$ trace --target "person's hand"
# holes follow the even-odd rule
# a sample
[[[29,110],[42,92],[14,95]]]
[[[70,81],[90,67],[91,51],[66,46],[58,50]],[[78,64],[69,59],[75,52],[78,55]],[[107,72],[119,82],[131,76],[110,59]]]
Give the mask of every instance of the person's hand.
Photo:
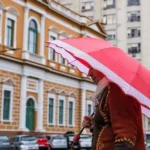
[[[93,127],[93,117],[88,116],[84,116],[84,118],[82,124],[84,128],[88,128],[92,129]]]

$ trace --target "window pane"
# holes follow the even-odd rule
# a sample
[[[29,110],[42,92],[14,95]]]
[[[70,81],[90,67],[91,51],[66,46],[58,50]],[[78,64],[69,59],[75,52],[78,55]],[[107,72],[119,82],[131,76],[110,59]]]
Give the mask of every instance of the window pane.
[[[61,64],[65,64],[65,60],[61,55],[60,62]]]
[[[7,22],[7,46],[13,47],[13,43],[14,31],[14,21],[10,19],[8,19]]]
[[[35,21],[33,20],[31,20],[29,24],[29,27],[33,29],[37,30],[37,25]]]
[[[11,92],[6,90],[4,92],[4,96],[3,109],[3,120],[9,120],[10,118],[10,104]]]
[[[116,31],[114,30],[109,30],[107,31],[106,31],[108,36],[107,39],[108,40],[114,40],[116,37]]]
[[[63,119],[64,113],[63,115],[64,111],[64,102],[65,101],[61,100],[59,102],[59,124],[63,124]]]
[[[50,60],[56,61],[55,60],[55,53],[54,49],[50,48]],[[55,37],[51,35],[50,37],[50,41],[56,40],[56,37]]]
[[[115,0],[105,0],[104,3],[104,9],[115,8]]]
[[[128,6],[139,5],[140,5],[140,0],[128,0]]]
[[[49,100],[49,123],[53,123],[53,119],[54,107],[54,100],[55,99],[51,98]]]
[[[36,53],[37,41],[37,32],[36,32],[33,30],[29,29],[29,41],[28,46],[29,52],[34,53]]]
[[[50,40],[52,41],[56,39],[54,36],[50,36]]]
[[[54,49],[50,48],[50,60],[56,61],[55,60],[55,53]]]
[[[141,44],[139,43],[134,43],[132,44],[128,44],[128,53],[132,53],[133,54],[142,52],[141,51]]]
[[[35,21],[33,20],[31,20],[29,24],[29,26],[28,33],[29,31],[28,40],[28,49],[30,53],[34,53],[35,54],[36,53],[37,43],[37,25]]]
[[[72,125],[73,123],[73,102],[69,102],[69,125]]]
[[[88,115],[89,117],[92,113],[92,109],[91,111],[92,107],[89,103],[88,105]]]

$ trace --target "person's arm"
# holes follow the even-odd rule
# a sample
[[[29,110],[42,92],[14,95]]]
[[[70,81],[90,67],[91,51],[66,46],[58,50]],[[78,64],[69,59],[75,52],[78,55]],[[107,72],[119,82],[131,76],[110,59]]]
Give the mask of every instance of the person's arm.
[[[111,83],[110,86],[110,92],[108,100],[108,104],[110,113],[110,118],[112,123],[112,127],[115,137],[115,145],[114,150],[133,150],[136,141],[137,131],[137,125],[140,113],[141,113],[141,111],[139,103],[134,99],[124,94],[119,87],[114,84]]]

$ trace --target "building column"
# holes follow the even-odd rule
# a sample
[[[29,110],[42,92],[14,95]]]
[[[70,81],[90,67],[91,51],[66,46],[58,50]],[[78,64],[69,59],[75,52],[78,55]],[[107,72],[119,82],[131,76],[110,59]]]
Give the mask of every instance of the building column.
[[[26,127],[26,96],[27,82],[27,78],[24,74],[21,79],[21,89],[20,104],[20,117],[19,126],[19,130],[24,131],[28,131],[28,129]]]
[[[41,29],[40,42],[40,55],[42,58],[42,64],[45,64],[45,60],[46,62],[44,55],[45,41],[45,17],[43,14],[41,17]]]
[[[24,26],[23,35],[23,50],[22,57],[26,59],[30,58],[29,57],[28,52],[27,53],[28,49],[28,24],[29,26],[28,22],[29,23],[28,21],[29,17],[28,19],[29,15],[29,8],[27,7],[23,8],[25,9],[24,14],[24,23],[23,28]]]
[[[145,122],[144,121],[145,125],[145,130],[148,130],[148,118],[145,116],[144,115],[145,119],[144,118]]]
[[[82,111],[81,123],[81,125],[83,121],[83,117],[86,115],[86,90],[84,89],[82,89],[82,94],[81,92],[82,98],[82,109],[81,107]],[[83,133],[86,133],[86,130],[84,130]]]
[[[29,12],[29,8],[25,7],[24,10],[25,8],[24,17],[24,25],[23,38],[23,42],[24,40],[23,45],[23,50],[26,51],[27,51],[28,47],[28,20]]]
[[[36,131],[40,132],[44,131],[43,126],[43,100],[44,92],[43,94],[44,84],[42,79],[40,79],[39,82],[39,91],[38,89],[39,92],[38,97],[38,101],[37,116],[37,124]]]

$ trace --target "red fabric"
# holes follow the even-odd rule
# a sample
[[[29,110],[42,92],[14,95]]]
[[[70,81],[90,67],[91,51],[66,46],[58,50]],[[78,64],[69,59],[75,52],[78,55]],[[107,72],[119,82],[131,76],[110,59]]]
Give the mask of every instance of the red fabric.
[[[138,61],[128,56],[124,51],[119,49],[119,48],[113,46],[109,43],[101,39],[84,38],[81,38],[77,39],[63,39],[62,41],[66,42],[66,43],[75,47],[79,49],[88,54],[103,64],[109,68],[119,76],[125,80],[126,82],[130,84],[137,89],[150,98],[150,75],[150,71],[142,66]],[[142,82],[142,85],[144,81],[144,87],[142,86],[141,85]]]
[[[138,100],[141,105],[142,111],[143,114],[150,118],[150,71],[147,69],[141,64],[136,60],[129,56],[122,50],[116,47],[115,47],[108,42],[101,39],[89,38],[78,38],[74,39],[65,39],[50,41],[49,47],[54,48],[57,53],[61,54],[64,58],[68,60],[69,63],[75,66],[82,72],[88,74],[89,66],[91,66],[102,73],[112,82],[116,83],[125,93],[134,97]]]
[[[107,143],[103,145],[105,145],[106,149],[109,148],[110,148],[114,147],[114,141],[118,139],[124,138],[129,139],[136,144],[135,145],[133,148],[133,150],[145,150],[145,147],[143,133],[142,121],[141,110],[139,103],[136,100],[131,97],[125,95],[115,84],[111,84],[110,87],[110,92],[109,96],[107,100],[108,104],[108,108],[110,117],[111,123],[112,126],[105,129],[102,135],[101,140],[102,143]],[[114,150],[118,150],[117,148]],[[109,141],[114,140],[111,142]]]

